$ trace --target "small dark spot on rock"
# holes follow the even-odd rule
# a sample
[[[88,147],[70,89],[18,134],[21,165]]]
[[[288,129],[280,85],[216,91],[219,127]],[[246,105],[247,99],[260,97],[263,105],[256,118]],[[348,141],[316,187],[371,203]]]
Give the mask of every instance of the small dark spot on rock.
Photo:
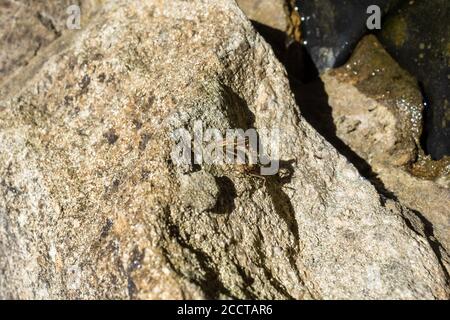
[[[75,70],[74,69],[77,64],[77,61],[75,57],[74,58],[73,56],[69,58],[68,65],[71,70]]]
[[[86,59],[84,59],[81,64],[80,67],[83,68],[87,67],[88,65],[88,60]]]
[[[111,191],[113,192],[117,192],[118,190],[118,189],[120,182],[118,179],[115,179],[112,184]]]
[[[211,212],[222,214],[229,214],[233,212],[235,208],[235,204],[234,201],[237,196],[237,192],[233,182],[231,179],[225,176],[220,177],[215,177],[216,182],[219,188],[219,195],[216,206]]]
[[[119,136],[116,134],[114,129],[110,129],[110,130],[103,134],[103,136],[107,141],[110,145],[112,145],[118,140]]]
[[[106,77],[105,73],[100,73],[102,74],[99,74],[98,78],[99,82],[103,83],[105,81]]]
[[[89,76],[88,75],[84,75],[82,79],[79,84],[80,87],[83,92],[86,90],[89,85],[91,80]]]
[[[109,233],[113,225],[113,221],[112,220],[108,218],[105,224],[102,229],[101,236],[103,238],[105,238]]]
[[[151,95],[147,100],[147,104],[145,106],[144,111],[150,110],[153,105],[155,100],[155,96],[153,95]]]
[[[143,260],[144,258],[144,251],[140,251],[138,247],[134,247],[131,258],[131,262],[129,264],[128,268],[128,272],[130,273],[140,268]]]
[[[71,96],[65,96],[64,99],[64,104],[65,106],[69,106],[73,101],[73,97]]]
[[[139,130],[141,129],[143,124],[139,120],[135,119],[132,121],[132,122],[136,129]]]
[[[93,56],[93,60],[100,60],[104,57],[102,53],[97,53]]]
[[[113,82],[115,80],[115,76],[114,75],[110,75],[107,80],[106,82],[109,83]]]
[[[1,186],[5,187],[7,192],[10,192],[15,195],[21,194],[20,190],[19,190],[15,187],[5,182],[7,181],[3,180],[0,182],[0,186]]]
[[[104,195],[106,199],[110,199],[108,198],[114,193],[118,192],[119,190],[120,181],[118,179],[114,179],[110,186],[106,185],[105,188],[105,195]]]
[[[143,169],[142,168],[141,175],[141,180],[147,180],[150,174],[150,171]]]
[[[148,143],[151,138],[151,135],[147,133],[145,133],[141,135],[141,140],[139,144],[139,150],[144,151]]]
[[[77,129],[76,131],[78,135],[82,136],[83,137],[88,137],[88,133],[87,135],[82,129]]]

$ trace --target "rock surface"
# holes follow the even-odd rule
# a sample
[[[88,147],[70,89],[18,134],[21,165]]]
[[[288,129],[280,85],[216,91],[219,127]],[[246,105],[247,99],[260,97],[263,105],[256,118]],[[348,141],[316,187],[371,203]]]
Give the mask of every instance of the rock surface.
[[[450,52],[450,27],[448,22],[450,18],[450,2],[446,0],[431,0],[429,1],[408,1],[395,12],[387,18],[380,33],[380,40],[386,47],[388,51],[403,67],[414,75],[423,85],[424,92],[428,102],[425,119],[427,131],[426,144],[428,153],[435,159],[440,159],[446,156],[450,156]]]
[[[282,66],[233,1],[175,1],[150,0],[144,2],[106,1],[97,16],[81,30],[68,32],[45,49],[0,88],[0,298],[227,298],[398,298],[449,299],[448,273],[443,266],[443,257],[430,246],[426,228],[417,216],[397,203],[380,196],[368,181],[312,129],[298,113]],[[195,120],[202,120],[205,125],[221,129],[232,127],[279,128],[281,132],[280,160],[289,170],[288,180],[273,175],[264,179],[244,174],[235,167],[206,165],[188,170],[174,164],[170,156],[174,143],[170,133],[179,128],[191,128]],[[191,199],[197,193],[201,202]]]
[[[415,161],[418,153],[419,140],[422,133],[422,98],[417,81],[393,60],[374,36],[370,35],[361,40],[348,62],[340,68],[327,71],[321,77],[325,85],[325,89],[329,97],[329,102],[332,107],[333,118],[336,126],[336,133],[343,141],[371,164],[375,162],[384,162],[393,165],[405,165]]]
[[[68,19],[69,15],[66,11],[68,7],[75,4],[80,6],[81,14],[81,25],[83,25],[94,13],[99,4],[100,0],[80,0],[76,1],[70,0],[46,1],[24,1],[0,0],[0,41],[1,45],[0,56],[0,83],[17,69],[28,64],[30,60],[67,30],[66,22]]]
[[[379,178],[382,182],[385,189],[390,191],[402,204],[415,211],[424,223],[428,234],[430,243],[441,253],[446,268],[450,273],[450,262],[448,254],[450,251],[450,189],[442,186],[440,184],[433,181],[421,179],[410,174],[407,170],[382,164],[375,164],[373,168]]]
[[[450,189],[444,180],[450,176],[445,162],[434,162],[424,157],[419,140],[422,133],[422,98],[417,81],[397,64],[382,47],[375,36],[367,36],[361,40],[351,58],[343,67],[327,71],[321,76],[329,98],[336,135],[340,139],[369,164],[381,184],[380,188],[391,194],[403,204],[419,213],[427,223],[429,231],[443,249],[449,253],[450,247],[449,235],[450,230]],[[417,166],[427,165],[428,181],[413,176],[410,171],[425,178],[423,174],[419,174]],[[432,171],[431,165],[439,167]],[[432,181],[441,179],[444,181]]]
[[[236,0],[238,6],[242,9],[249,19],[283,32],[285,32],[288,28],[288,21],[286,13],[286,0]]]
[[[271,46],[277,58],[286,67],[290,81],[297,82],[306,79],[309,72],[306,67],[305,60],[307,57],[306,52],[301,43],[300,17],[293,7],[291,2],[284,0],[238,0],[237,3],[250,20],[257,31]]]

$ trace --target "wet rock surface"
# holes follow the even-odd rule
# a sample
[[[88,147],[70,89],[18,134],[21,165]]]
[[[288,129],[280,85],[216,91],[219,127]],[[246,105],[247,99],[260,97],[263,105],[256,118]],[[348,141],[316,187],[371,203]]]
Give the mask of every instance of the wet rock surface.
[[[433,159],[438,160],[450,154],[449,103],[450,71],[448,42],[450,38],[450,29],[445,21],[450,20],[450,4],[447,0],[419,1],[336,1],[324,0],[304,1],[300,0],[295,2],[302,18],[302,39],[315,65],[320,72],[343,65],[347,61],[357,44],[366,33],[371,32],[377,35],[382,44],[398,63],[420,81],[427,104],[425,112],[424,146],[426,153],[431,155]],[[384,16],[380,30],[367,30],[366,23],[370,15],[367,10],[370,5],[376,5],[380,7]]]
[[[422,113],[423,109],[422,98],[417,81],[394,61],[384,49],[375,36],[365,36],[358,45],[348,62],[340,68],[327,71],[321,77],[325,85],[332,111],[337,135],[363,158],[370,163],[379,162],[385,162],[395,166],[410,164],[416,161],[422,132]]]
[[[445,0],[432,0],[430,1],[412,1],[402,6],[396,11],[389,15],[384,23],[380,35],[380,39],[388,51],[403,67],[414,75],[422,84],[425,97],[428,103],[426,111],[425,124],[426,131],[425,144],[428,153],[435,159],[440,159],[446,155],[450,155],[450,107],[449,103],[450,97],[450,27],[448,23],[450,19],[450,2]]]
[[[374,187],[302,118],[294,101],[282,66],[233,1],[170,1],[153,0],[144,2],[106,1],[97,16],[82,30],[63,35],[47,48],[45,58],[38,55],[1,87],[0,114],[0,297],[5,298],[306,298],[450,298],[445,254],[433,248],[426,226],[415,213],[376,192]],[[290,164],[288,179],[260,178],[244,174],[233,166],[204,165],[189,172],[171,162],[170,155],[174,142],[170,135],[177,127],[190,128],[197,119],[209,126],[222,129],[244,125],[257,128],[280,128],[282,142],[279,161]]]

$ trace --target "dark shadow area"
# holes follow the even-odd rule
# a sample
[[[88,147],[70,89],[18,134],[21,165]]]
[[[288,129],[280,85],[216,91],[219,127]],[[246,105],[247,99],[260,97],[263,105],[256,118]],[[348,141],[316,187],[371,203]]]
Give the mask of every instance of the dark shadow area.
[[[291,89],[294,93],[295,98],[302,115],[309,124],[321,135],[349,161],[355,166],[361,175],[371,181],[379,193],[384,195],[389,198],[394,198],[393,193],[386,189],[383,183],[372,170],[371,166],[337,136],[337,129],[334,123],[332,113],[332,109],[328,103],[328,96],[325,90],[324,85],[319,76],[317,78],[308,83],[302,83],[294,79],[290,79]]]
[[[448,284],[450,284],[450,276],[444,263],[443,262],[442,252],[446,252],[445,248],[436,240],[434,233],[434,228],[431,222],[426,219],[420,212],[412,209],[410,209],[420,220],[424,226],[425,237],[436,256],[441,267],[444,273]],[[411,230],[415,231],[413,224],[405,216],[406,223]]]
[[[331,108],[328,104],[328,97],[326,93],[318,71],[308,53],[300,43],[289,40],[284,32],[277,30],[254,21],[252,21],[255,28],[261,35],[272,47],[278,60],[283,64],[286,69],[290,83],[291,91],[294,93],[297,104],[300,108],[302,114],[309,123],[322,135],[328,140],[338,147],[346,147],[336,136],[336,129],[334,125],[331,112]]]
[[[222,95],[225,102],[225,106],[224,111],[226,114],[232,128],[237,129],[243,129],[244,131],[254,127],[255,117],[253,113],[249,108],[246,101],[241,97],[233,91],[234,90],[226,85],[222,84]]]
[[[215,270],[213,261],[208,255],[199,249],[196,248],[189,243],[189,239],[184,239],[177,224],[173,220],[171,216],[170,207],[166,206],[164,209],[165,216],[170,238],[176,241],[182,248],[187,250],[194,255],[204,273],[203,275],[199,274],[193,274],[190,280],[204,290],[207,299],[219,299],[220,295],[224,294],[230,297],[235,298],[229,291],[221,281],[219,276]],[[172,262],[170,253],[163,249],[163,253],[172,269],[184,277],[184,272],[179,268],[177,264]]]
[[[275,29],[252,20],[253,26],[272,48],[278,60],[285,66],[290,78],[297,79],[303,82],[308,82],[318,77],[318,72],[313,62],[302,45],[288,37],[285,32]]]
[[[294,94],[296,102],[300,109],[302,115],[309,124],[355,166],[361,175],[370,180],[377,190],[382,194],[389,198],[394,198],[393,193],[386,189],[382,182],[372,170],[369,164],[357,154],[337,136],[335,126],[332,115],[332,109],[328,103],[328,97],[318,71],[306,49],[299,43],[288,39],[285,33],[253,21],[252,22],[255,28],[272,47],[279,61],[285,66],[288,76],[291,90]]]
[[[298,248],[300,236],[299,233],[299,228],[297,220],[295,217],[295,211],[289,196],[283,191],[283,185],[287,184],[291,181],[294,170],[291,162],[287,161],[280,161],[280,168],[278,175],[268,176],[264,176],[266,187],[271,197],[275,210],[280,218],[284,221],[293,235],[295,240],[295,244]],[[287,172],[283,176],[279,176],[281,172]]]
[[[234,201],[237,196],[237,192],[234,185],[233,181],[229,178],[225,176],[220,177],[215,177],[215,179],[219,189],[219,194],[217,202],[215,207],[211,211],[218,214],[228,214],[232,213],[235,209],[235,205]]]

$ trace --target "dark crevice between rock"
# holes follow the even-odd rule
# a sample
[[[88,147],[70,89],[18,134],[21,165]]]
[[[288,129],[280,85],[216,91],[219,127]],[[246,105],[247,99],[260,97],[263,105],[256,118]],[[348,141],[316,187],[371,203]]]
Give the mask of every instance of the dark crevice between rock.
[[[310,85],[294,85],[292,88],[299,107],[304,118],[329,142],[350,162],[356,167],[360,174],[368,180],[375,188],[380,195],[380,204],[385,205],[386,199],[390,199],[399,202],[395,193],[388,189],[383,182],[372,169],[369,163],[362,158],[357,154],[336,135],[336,128],[332,116],[332,110],[328,103],[328,97],[325,91],[323,84],[319,77],[312,81],[316,89],[311,90]],[[447,276],[449,275],[443,263],[440,248],[444,248],[434,237],[432,232],[433,228],[432,223],[425,218],[423,214],[413,209],[409,208],[415,215],[417,215],[426,227],[425,235],[428,242],[435,253],[438,260]]]
[[[312,59],[303,46],[296,42],[287,45],[289,42],[287,35],[283,32],[255,22],[253,22],[255,28],[261,35],[272,47],[278,59],[284,66],[287,72],[291,90],[294,94],[296,102],[300,109],[301,114],[310,125],[329,142],[357,168],[361,175],[367,178],[376,179],[376,176],[371,169],[369,164],[352,150],[337,136],[332,114],[332,109],[328,102],[328,96],[325,90],[324,85],[319,76],[319,72],[315,66]],[[379,180],[376,187],[379,188],[384,184]]]
[[[353,164],[360,174],[362,176],[369,180],[379,193],[389,198],[394,198],[395,196],[391,191],[387,189],[382,181],[372,169],[369,163],[354,151],[343,141],[337,135],[337,129],[334,123],[332,113],[332,109],[328,102],[328,97],[323,83],[319,76],[317,70],[305,77],[312,80],[305,83],[292,76],[288,69],[288,74],[290,83],[296,102],[300,109],[301,114],[308,123],[321,135],[342,155],[351,163]],[[304,62],[313,64],[311,59],[303,59]],[[304,69],[314,69],[313,65]]]
[[[398,199],[394,193],[386,187],[382,181],[372,169],[369,163],[362,158],[347,145],[337,136],[337,132],[332,115],[332,109],[328,102],[328,96],[325,90],[324,84],[320,78],[319,73],[307,51],[296,49],[292,52],[292,44],[289,46],[283,45],[289,42],[285,33],[263,25],[253,22],[255,28],[261,35],[272,47],[277,57],[286,69],[288,75],[290,86],[295,98],[296,102],[300,109],[301,114],[310,125],[330,143],[332,144],[334,148],[356,167],[361,176],[365,177],[376,189],[380,196],[380,202],[383,206],[388,198],[398,202]],[[434,252],[448,279],[448,273],[442,261],[442,255],[440,249],[444,250],[442,245],[434,238],[433,227],[432,223],[425,218],[423,214],[417,211],[410,209],[422,222],[425,226],[425,232],[426,238]],[[422,136],[422,141],[425,142],[427,131],[425,127]],[[273,192],[274,198],[283,199],[277,192]],[[408,227],[413,228],[410,222]],[[426,103],[426,95],[423,95]]]
[[[170,207],[166,206],[164,209],[164,213],[169,236],[179,244],[181,248],[186,249],[194,255],[200,267],[204,272],[204,276],[198,275],[200,274],[192,275],[196,278],[187,277],[176,263],[172,262],[171,254],[165,250],[164,254],[169,264],[174,271],[183,278],[186,278],[201,288],[205,293],[206,299],[219,299],[221,294],[223,294],[234,299],[237,299],[226,287],[222,282],[218,274],[213,268],[214,264],[211,258],[204,252],[194,247],[186,240],[182,236],[180,232],[179,227],[172,219]]]
[[[256,30],[271,46],[276,57],[285,67],[289,75],[289,79],[297,79],[298,81],[307,82],[312,80],[318,77],[318,72],[306,50],[300,43],[292,40],[286,33],[268,26],[252,20],[251,22]]]

